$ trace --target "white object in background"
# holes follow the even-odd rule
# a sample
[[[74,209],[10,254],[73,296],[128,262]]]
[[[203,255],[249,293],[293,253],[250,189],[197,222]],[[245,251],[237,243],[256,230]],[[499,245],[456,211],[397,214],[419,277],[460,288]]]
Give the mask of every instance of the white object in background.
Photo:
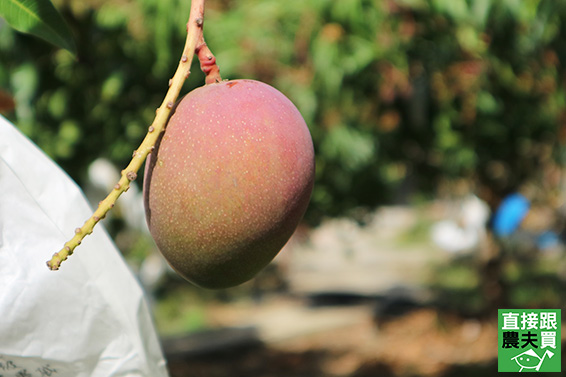
[[[481,247],[486,237],[486,225],[489,219],[490,211],[486,203],[474,195],[470,195],[462,202],[457,221],[453,220],[443,220],[434,224],[431,229],[431,237],[434,243],[444,250],[454,253],[460,253],[469,252]]]
[[[49,271],[45,262],[72,236],[76,227],[81,225],[92,213],[81,191],[69,177],[11,124],[0,116],[0,260],[0,374],[4,377],[28,376],[75,377],[139,376],[158,377],[167,376],[166,365],[143,291],[100,223],[70,258],[63,263],[59,271]]]

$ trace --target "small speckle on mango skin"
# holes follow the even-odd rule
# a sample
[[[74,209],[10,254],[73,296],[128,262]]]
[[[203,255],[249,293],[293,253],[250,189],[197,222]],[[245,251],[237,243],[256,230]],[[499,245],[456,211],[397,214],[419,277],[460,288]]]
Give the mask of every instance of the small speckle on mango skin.
[[[207,288],[224,288],[238,285],[250,279],[273,259],[288,240],[306,211],[313,187],[315,166],[312,139],[307,126],[296,107],[281,93],[269,85],[253,80],[235,80],[207,85],[189,92],[176,106],[164,133],[147,161],[144,182],[144,201],[149,229],[162,254],[179,274],[196,285]]]

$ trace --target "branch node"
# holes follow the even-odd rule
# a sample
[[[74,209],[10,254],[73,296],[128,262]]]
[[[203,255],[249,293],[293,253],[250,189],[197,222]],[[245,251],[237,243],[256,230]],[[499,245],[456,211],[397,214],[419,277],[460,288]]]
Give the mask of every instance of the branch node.
[[[128,180],[131,181],[132,181],[136,180],[137,176],[137,173],[133,171],[129,171],[126,175]]]

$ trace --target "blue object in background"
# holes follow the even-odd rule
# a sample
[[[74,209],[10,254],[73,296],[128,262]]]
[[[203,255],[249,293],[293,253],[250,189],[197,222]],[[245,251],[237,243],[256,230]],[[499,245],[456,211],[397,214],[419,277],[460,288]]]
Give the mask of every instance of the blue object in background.
[[[515,232],[519,228],[520,224],[528,212],[530,207],[530,203],[529,200],[519,193],[513,193],[504,198],[494,215],[492,226],[493,226],[493,231],[495,235],[501,237],[508,236]]]
[[[546,231],[537,237],[536,243],[538,248],[542,250],[550,249],[559,245],[560,245],[561,241],[559,235],[552,231]]]

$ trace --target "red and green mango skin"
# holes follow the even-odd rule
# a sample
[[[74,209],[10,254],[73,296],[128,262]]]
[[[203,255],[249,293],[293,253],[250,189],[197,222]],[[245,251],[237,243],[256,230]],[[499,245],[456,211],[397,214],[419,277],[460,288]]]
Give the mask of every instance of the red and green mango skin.
[[[176,272],[196,285],[207,288],[224,288],[238,285],[250,279],[273,259],[289,239],[306,211],[313,187],[315,167],[312,139],[307,126],[299,112],[289,99],[269,85],[254,80],[236,80],[206,85],[190,92],[176,105],[163,134],[147,162],[144,183],[144,201],[148,226],[158,248]]]

